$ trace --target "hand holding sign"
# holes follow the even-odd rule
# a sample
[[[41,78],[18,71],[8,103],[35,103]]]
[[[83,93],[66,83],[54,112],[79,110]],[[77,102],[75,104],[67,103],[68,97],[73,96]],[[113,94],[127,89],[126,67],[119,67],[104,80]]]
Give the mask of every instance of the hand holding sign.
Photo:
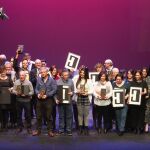
[[[138,87],[131,87],[130,89],[129,100],[129,104],[134,105],[140,105],[141,103],[141,102],[142,88]]]
[[[113,107],[124,107],[125,103],[125,90],[123,89],[114,89],[113,92],[113,99],[112,104],[113,102]]]

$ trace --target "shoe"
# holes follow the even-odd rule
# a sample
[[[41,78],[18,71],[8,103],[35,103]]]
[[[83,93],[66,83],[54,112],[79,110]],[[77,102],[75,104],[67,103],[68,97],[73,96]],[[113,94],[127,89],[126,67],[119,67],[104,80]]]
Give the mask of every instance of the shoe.
[[[119,136],[123,136],[124,134],[123,130],[122,132],[121,130],[118,134]]]
[[[28,134],[32,134],[32,131],[29,127],[27,130]]]
[[[18,128],[16,131],[16,133],[21,133],[22,132],[22,128]]]
[[[51,131],[49,131],[48,134],[49,137],[54,137],[54,133]]]
[[[66,134],[62,131],[58,131],[60,132],[57,134],[61,135],[65,135]]]
[[[54,135],[57,136],[60,134],[56,131],[53,131]]]
[[[133,132],[135,133],[133,134],[135,134],[139,133],[138,132],[137,128],[136,130],[135,128]]]
[[[38,136],[42,133],[41,132],[40,130],[37,130],[32,132],[32,136]]]
[[[107,134],[108,133],[108,129],[104,129],[104,134]]]
[[[138,129],[137,132],[137,134],[142,134],[143,132],[143,130],[142,129]]]
[[[72,136],[72,132],[71,131],[67,131],[67,135],[70,136]]]
[[[78,135],[82,135],[83,131],[82,126],[79,126],[79,128]]]
[[[84,135],[87,135],[88,137],[89,133],[88,127],[85,127],[84,131]]]
[[[102,131],[101,128],[98,128],[97,131],[98,134],[101,134]]]

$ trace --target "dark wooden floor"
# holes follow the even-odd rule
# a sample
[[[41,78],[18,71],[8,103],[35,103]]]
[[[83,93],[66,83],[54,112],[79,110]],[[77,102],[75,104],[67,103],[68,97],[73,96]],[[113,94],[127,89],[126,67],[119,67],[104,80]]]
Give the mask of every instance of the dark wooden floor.
[[[73,136],[69,137],[70,136],[57,136],[53,138],[48,137],[46,127],[43,126],[42,134],[41,135],[37,137],[33,137],[32,135],[28,135],[26,130],[24,129],[22,133],[18,134],[15,133],[16,130],[9,130],[6,132],[0,132],[0,150],[18,150],[16,149],[23,150],[31,150],[29,149],[36,150],[45,150],[43,149],[50,150],[100,150],[98,149],[105,150],[124,150],[128,149],[135,150],[150,150],[150,133],[146,134],[138,135],[136,135],[132,133],[125,133],[124,136],[120,137],[115,133],[115,131],[109,133],[105,135],[105,134],[98,135],[96,131],[92,129],[90,131],[90,135],[88,136],[78,136],[76,131],[73,131]],[[90,111],[89,122],[89,126],[92,127],[93,125],[92,116]],[[33,129],[35,128],[36,121],[34,118],[32,121]],[[58,115],[57,117],[57,129],[58,127]]]
[[[113,149],[118,150],[122,149],[122,150],[126,149],[145,150],[150,150],[150,133],[148,134],[136,135],[129,133],[124,134],[124,136],[120,137],[114,132],[109,133],[105,135],[106,134],[97,135],[96,131],[92,130],[90,130],[90,135],[88,136],[78,136],[76,132],[73,132],[73,136],[69,137],[70,136],[57,136],[53,138],[48,137],[47,134],[46,129],[44,129],[42,134],[41,135],[37,137],[33,137],[33,136],[27,134],[26,130],[23,130],[23,132],[19,134],[15,134],[15,130],[10,130],[7,132],[0,132],[0,149],[3,150],[13,150],[17,149],[24,150],[24,149],[29,150],[29,149],[36,150],[40,150],[46,149],[55,150],[59,149],[70,150],[87,150],[108,149]]]

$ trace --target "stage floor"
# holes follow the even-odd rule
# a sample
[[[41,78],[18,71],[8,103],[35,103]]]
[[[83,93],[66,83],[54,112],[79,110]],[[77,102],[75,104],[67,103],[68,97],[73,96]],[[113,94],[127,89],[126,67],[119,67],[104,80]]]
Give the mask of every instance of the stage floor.
[[[45,129],[44,129],[42,134],[41,135],[37,137],[33,137],[33,136],[27,134],[26,130],[23,130],[23,132],[17,135],[15,134],[15,130],[13,130],[6,132],[0,132],[0,149],[3,150],[14,150],[18,149],[22,150],[26,149],[27,150],[33,149],[31,150],[41,150],[46,149],[55,150],[59,149],[70,150],[90,150],[107,149],[114,150],[112,149],[119,150],[130,149],[145,150],[149,150],[150,148],[150,133],[148,134],[137,135],[129,133],[124,134],[124,136],[120,137],[114,132],[111,132],[105,135],[106,134],[97,135],[96,131],[92,130],[90,130],[90,135],[88,136],[78,136],[76,132],[73,132],[73,136],[57,136],[53,138],[48,137]]]

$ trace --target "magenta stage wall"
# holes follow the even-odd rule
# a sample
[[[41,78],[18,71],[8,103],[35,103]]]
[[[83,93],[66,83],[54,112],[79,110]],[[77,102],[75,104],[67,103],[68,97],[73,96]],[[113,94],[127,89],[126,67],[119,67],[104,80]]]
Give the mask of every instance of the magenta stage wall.
[[[0,21],[0,53],[5,53],[9,57],[13,55],[18,44],[24,44],[26,51],[30,52],[33,59],[37,58],[46,59],[49,65],[56,64],[60,67],[64,66],[67,55],[69,51],[82,55],[80,64],[84,64],[92,68],[97,61],[103,62],[106,58],[110,58],[114,61],[114,65],[121,68],[137,68],[150,65],[150,8],[150,0],[4,0],[0,0],[0,6],[4,7],[10,19],[6,21]]]

